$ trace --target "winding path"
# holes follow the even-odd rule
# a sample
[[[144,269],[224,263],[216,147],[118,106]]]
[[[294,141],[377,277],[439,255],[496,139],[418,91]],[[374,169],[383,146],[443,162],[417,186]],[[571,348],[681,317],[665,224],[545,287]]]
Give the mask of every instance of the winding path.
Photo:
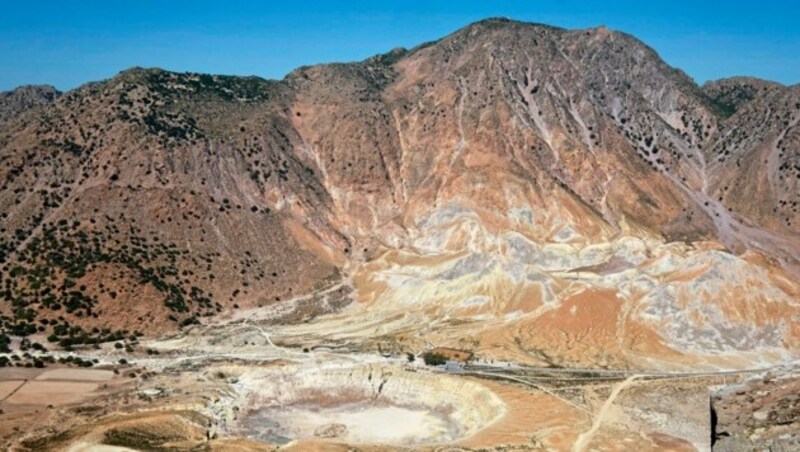
[[[598,411],[594,417],[592,425],[590,429],[580,434],[573,445],[573,452],[582,452],[590,442],[593,435],[597,431],[604,421],[615,400],[621,392],[623,390],[632,384],[635,379],[638,378],[638,375],[632,375],[627,378],[615,386],[609,396]]]

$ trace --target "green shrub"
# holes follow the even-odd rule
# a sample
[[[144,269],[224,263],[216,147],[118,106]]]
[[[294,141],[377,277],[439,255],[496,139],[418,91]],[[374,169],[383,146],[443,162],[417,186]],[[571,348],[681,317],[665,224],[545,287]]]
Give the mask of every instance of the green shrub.
[[[431,352],[427,352],[423,354],[423,359],[426,365],[436,366],[437,365],[443,365],[447,362],[447,357],[443,355],[436,353]]]

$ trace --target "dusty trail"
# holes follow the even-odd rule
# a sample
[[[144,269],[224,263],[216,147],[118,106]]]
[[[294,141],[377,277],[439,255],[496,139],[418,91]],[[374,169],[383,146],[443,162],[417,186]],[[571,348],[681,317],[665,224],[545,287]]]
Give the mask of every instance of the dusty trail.
[[[278,348],[272,341],[268,333],[260,326],[256,325],[251,325],[256,328],[269,344],[269,345],[275,349],[279,349]],[[247,321],[245,321],[244,324],[247,324]]]
[[[585,432],[581,433],[573,446],[573,452],[582,452],[590,442],[593,435],[600,427],[604,421],[615,400],[624,389],[631,385],[638,375],[632,375],[614,387],[614,388],[609,396],[598,411],[594,418],[591,428]]]
[[[10,398],[16,393],[24,386],[28,383],[28,379],[21,381],[19,385],[13,390],[9,392],[6,396],[1,399],[0,398],[0,402],[3,402]]]
[[[284,300],[267,308],[259,307],[239,310],[234,312],[229,319],[219,319],[217,323],[208,324],[211,326],[217,326],[231,324],[238,322],[245,324],[251,321],[261,321],[274,318],[279,316],[283,313],[290,311],[298,304],[312,299],[315,297],[324,297],[344,287],[352,286],[352,281],[348,278],[343,278],[340,282],[317,291],[299,295],[289,299]]]
[[[523,384],[532,387],[558,399],[563,402],[577,409],[590,415],[593,414],[586,409],[548,390],[542,386],[522,379],[507,375],[487,373],[483,372],[472,372],[469,374],[494,378],[499,378]]]

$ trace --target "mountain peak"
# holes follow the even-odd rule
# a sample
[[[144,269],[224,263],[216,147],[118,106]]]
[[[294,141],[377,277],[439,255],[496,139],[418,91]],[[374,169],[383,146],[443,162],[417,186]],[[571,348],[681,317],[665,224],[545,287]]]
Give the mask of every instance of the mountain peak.
[[[503,17],[495,17],[481,20],[467,25],[441,40],[444,41],[451,39],[474,39],[485,34],[490,33],[532,34],[537,35],[555,32],[563,32],[567,31],[566,29],[545,24],[539,23],[519,21]]]
[[[784,85],[771,81],[748,76],[734,76],[704,83],[701,87],[702,92],[717,106],[724,116],[730,116],[746,104],[759,97],[763,97],[768,93],[778,90],[779,91],[786,89]]]
[[[478,28],[500,29],[505,28],[538,28],[552,30],[566,30],[566,29],[548,24],[516,20],[505,17],[491,17],[471,23],[461,29]]]
[[[45,105],[52,102],[62,94],[55,87],[48,85],[22,85],[10,91],[0,92],[0,124],[13,118],[33,108]]]
[[[0,95],[8,95],[12,93],[42,93],[46,94],[51,93],[56,95],[61,93],[53,86],[47,84],[43,84],[37,85],[30,84],[19,86],[9,91],[4,92],[0,92]]]

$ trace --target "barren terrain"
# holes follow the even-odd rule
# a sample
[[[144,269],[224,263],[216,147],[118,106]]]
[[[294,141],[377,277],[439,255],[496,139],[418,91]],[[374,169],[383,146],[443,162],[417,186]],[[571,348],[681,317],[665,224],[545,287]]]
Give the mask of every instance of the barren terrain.
[[[700,450],[798,446],[796,396],[800,338],[800,88],[749,78],[726,79],[699,86],[634,37],[604,28],[575,30],[490,18],[413,49],[399,49],[358,62],[300,67],[281,81],[136,68],[65,93],[45,87],[23,87],[0,96],[0,438],[9,450],[395,450]]]

